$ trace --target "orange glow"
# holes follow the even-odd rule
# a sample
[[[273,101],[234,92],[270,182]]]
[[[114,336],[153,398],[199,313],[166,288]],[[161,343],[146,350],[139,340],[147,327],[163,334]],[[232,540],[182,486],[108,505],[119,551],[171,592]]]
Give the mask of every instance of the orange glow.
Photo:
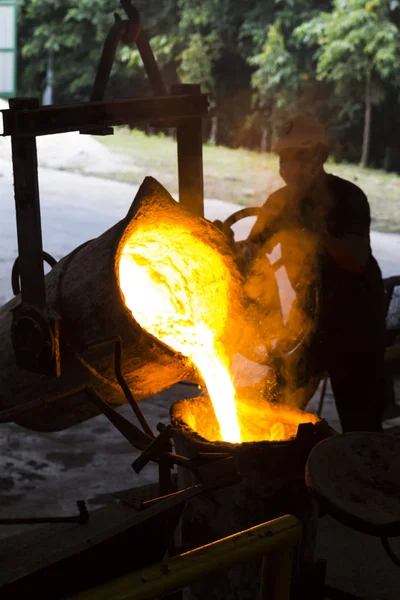
[[[117,262],[120,288],[126,303],[134,318],[142,328],[169,347],[187,358],[198,370],[206,386],[212,405],[204,398],[206,410],[201,409],[201,402],[193,413],[193,406],[183,420],[205,438],[211,441],[223,441],[235,443],[266,440],[277,441],[288,439],[297,433],[298,423],[318,420],[311,415],[287,408],[277,411],[264,400],[250,401],[237,397],[230,373],[227,352],[222,340],[227,328],[236,326],[228,323],[230,307],[233,301],[234,276],[225,257],[213,245],[199,239],[185,221],[163,218],[162,222],[153,220],[136,222],[123,246]]]
[[[253,400],[239,400],[237,408],[242,435],[242,442],[260,442],[264,441],[275,442],[287,440],[296,436],[299,425],[303,423],[317,423],[320,419],[315,415],[283,405],[273,405],[260,398]],[[203,438],[212,442],[224,441],[220,435],[218,424],[209,398],[201,396],[180,401],[173,405],[172,421],[180,427],[187,428],[191,431],[196,433]]]
[[[219,339],[226,325],[228,312],[229,274],[221,256],[212,248],[192,235],[183,225],[163,223],[156,226],[140,227],[133,232],[122,252],[119,264],[120,286],[127,306],[131,311],[135,319],[143,328],[168,346],[186,357],[197,367],[204,381],[220,426],[222,439],[232,442],[241,442],[241,435],[237,416],[234,387],[229,374],[228,361]]]
[[[277,441],[283,439],[284,439],[285,436],[284,427],[282,423],[276,423],[271,427],[270,434],[270,440],[273,441]]]

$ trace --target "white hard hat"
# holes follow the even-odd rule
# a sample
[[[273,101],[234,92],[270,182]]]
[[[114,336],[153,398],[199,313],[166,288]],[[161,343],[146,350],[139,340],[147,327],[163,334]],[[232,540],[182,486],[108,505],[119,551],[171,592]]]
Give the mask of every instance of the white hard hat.
[[[285,124],[281,134],[272,146],[272,151],[278,153],[286,149],[297,149],[312,148],[318,145],[322,145],[328,147],[329,143],[327,134],[325,128],[318,119],[308,116],[297,116]]]

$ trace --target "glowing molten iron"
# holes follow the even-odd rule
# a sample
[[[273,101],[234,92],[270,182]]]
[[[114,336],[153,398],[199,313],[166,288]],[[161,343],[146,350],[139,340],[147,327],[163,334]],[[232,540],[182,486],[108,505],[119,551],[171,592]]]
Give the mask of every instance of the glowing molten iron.
[[[188,230],[175,224],[158,224],[156,232],[153,227],[136,229],[123,250],[119,265],[120,286],[128,306],[137,322],[146,330],[174,350],[189,358],[202,375],[219,423],[223,441],[241,442],[241,435],[237,415],[234,388],[227,365],[228,361],[218,340],[226,325],[228,309],[229,274],[221,256],[213,249],[190,234]]]
[[[132,232],[120,255],[119,264],[119,282],[126,304],[141,327],[175,351],[188,358],[201,374],[212,402],[212,409],[202,413],[202,418],[196,422],[196,430],[210,440],[221,440],[234,443],[263,440],[282,440],[296,434],[298,424],[302,419],[297,419],[290,425],[282,415],[271,413],[266,402],[254,406],[237,400],[229,369],[229,362],[220,339],[227,326],[232,279],[232,275],[222,256],[211,246],[194,236],[188,227],[175,221],[158,222],[156,226],[152,223],[143,223]]]

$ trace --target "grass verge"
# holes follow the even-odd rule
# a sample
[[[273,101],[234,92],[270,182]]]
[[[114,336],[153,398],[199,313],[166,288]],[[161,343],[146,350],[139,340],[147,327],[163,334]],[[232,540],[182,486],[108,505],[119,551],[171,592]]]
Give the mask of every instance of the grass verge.
[[[279,176],[277,157],[271,154],[264,154],[244,149],[232,149],[204,144],[204,173],[205,196],[230,202],[243,206],[260,205],[270,193],[282,185],[282,181]],[[176,149],[176,143],[173,138],[163,135],[148,136],[144,132],[122,128],[116,130],[114,135],[96,138],[114,152],[132,160],[132,171],[110,175],[114,179],[139,185],[146,175],[151,175],[161,182],[171,193],[176,194],[178,189]],[[389,232],[400,232],[400,176],[382,171],[362,168],[356,165],[327,163],[327,171],[353,182],[363,189],[367,196],[371,205],[372,225],[373,230]]]

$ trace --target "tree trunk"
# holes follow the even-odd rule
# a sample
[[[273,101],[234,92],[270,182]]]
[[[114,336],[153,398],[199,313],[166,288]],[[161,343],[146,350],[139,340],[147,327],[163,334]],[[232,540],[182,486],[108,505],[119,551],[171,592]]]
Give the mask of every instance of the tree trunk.
[[[390,172],[392,155],[392,147],[390,146],[386,146],[383,163],[382,167],[386,172]]]
[[[218,117],[217,115],[213,115],[211,121],[211,129],[209,139],[209,143],[213,145],[216,145],[217,141],[218,129]]]
[[[265,126],[262,126],[261,136],[260,145],[260,153],[264,153],[268,151],[268,147],[269,135],[268,127],[264,125]]]
[[[372,74],[368,73],[366,82],[365,93],[365,103],[364,126],[362,152],[360,164],[362,167],[366,167],[368,162],[370,141],[370,133],[372,110],[372,96],[371,75]]]
[[[277,117],[279,113],[276,109],[276,102],[272,99],[264,118],[266,123],[266,126],[268,130],[267,147],[267,152],[271,152],[275,141],[276,133],[276,129],[273,124],[277,122]]]

